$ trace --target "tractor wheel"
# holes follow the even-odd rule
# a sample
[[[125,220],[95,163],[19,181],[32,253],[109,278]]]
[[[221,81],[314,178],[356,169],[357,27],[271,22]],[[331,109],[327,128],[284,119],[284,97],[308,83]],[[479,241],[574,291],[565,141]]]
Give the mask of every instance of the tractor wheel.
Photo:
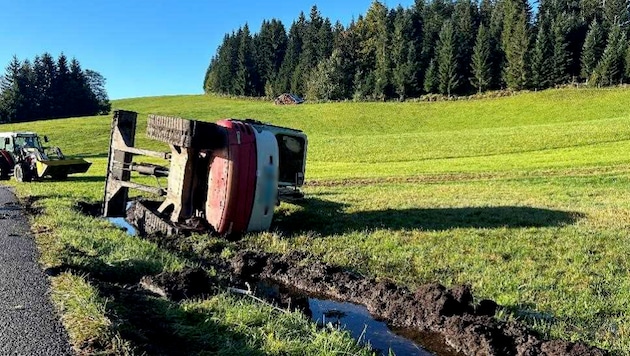
[[[1,157],[0,158],[0,180],[8,180],[9,178],[9,167],[5,160]]]
[[[10,176],[10,172],[12,165],[13,167],[13,162],[12,158],[9,153],[5,150],[0,150],[0,180],[8,180]]]
[[[17,182],[30,182],[32,179],[32,174],[28,166],[24,163],[18,163],[14,168],[14,176]]]

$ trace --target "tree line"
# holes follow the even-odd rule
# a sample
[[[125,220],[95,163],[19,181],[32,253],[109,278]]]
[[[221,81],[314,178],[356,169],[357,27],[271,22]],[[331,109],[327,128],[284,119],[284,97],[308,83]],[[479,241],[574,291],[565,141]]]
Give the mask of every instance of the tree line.
[[[331,100],[349,99],[362,100],[404,99],[430,93],[463,95],[497,89],[541,89],[578,82],[596,86],[616,85],[630,80],[630,48],[628,41],[630,15],[629,0],[540,0],[535,15],[527,0],[417,0],[410,8],[397,7],[390,10],[378,0],[372,3],[366,13],[346,26],[323,17],[314,5],[308,18],[302,12],[287,31],[280,20],[263,21],[260,31],[253,34],[247,24],[226,36],[211,60],[204,79],[204,92],[248,96],[275,96],[285,91],[304,96],[308,99]]]
[[[12,122],[29,121],[46,118],[85,116],[108,113],[111,107],[107,93],[104,87],[105,79],[100,73],[87,69],[82,69],[79,61],[74,58],[70,62],[62,52],[56,60],[48,53],[44,53],[33,60],[19,60],[15,55],[7,66],[4,75],[0,77],[0,122]]]

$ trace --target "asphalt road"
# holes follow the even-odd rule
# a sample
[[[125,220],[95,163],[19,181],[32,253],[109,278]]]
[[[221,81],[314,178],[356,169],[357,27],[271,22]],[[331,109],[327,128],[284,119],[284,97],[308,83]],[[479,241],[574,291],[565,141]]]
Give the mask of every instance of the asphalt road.
[[[38,255],[35,243],[29,229],[28,221],[9,188],[0,185],[0,355],[44,355],[49,356],[73,354],[66,333],[55,312],[49,296],[50,285],[44,273],[37,262]]]

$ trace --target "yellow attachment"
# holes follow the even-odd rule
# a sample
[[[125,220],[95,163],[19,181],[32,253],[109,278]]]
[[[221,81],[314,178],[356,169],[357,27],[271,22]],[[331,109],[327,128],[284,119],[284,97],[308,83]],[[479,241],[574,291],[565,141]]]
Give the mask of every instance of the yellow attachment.
[[[80,173],[84,173],[88,170],[92,163],[86,161],[82,159],[64,159],[61,160],[36,161],[37,174],[39,178],[46,176],[64,176],[70,174]]]

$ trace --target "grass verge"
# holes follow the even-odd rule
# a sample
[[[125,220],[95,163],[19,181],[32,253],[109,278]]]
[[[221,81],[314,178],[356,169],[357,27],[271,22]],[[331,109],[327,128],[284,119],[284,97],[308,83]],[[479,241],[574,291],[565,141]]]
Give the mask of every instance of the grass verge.
[[[588,90],[553,90],[497,99],[432,103],[338,103],[279,108],[268,103],[199,96],[129,99],[114,102],[114,107],[139,111],[141,128],[148,113],[169,114],[211,121],[223,117],[250,117],[303,129],[309,137],[307,201],[301,205],[281,205],[271,233],[249,235],[244,241],[245,246],[277,251],[306,250],[317,253],[325,260],[369,275],[392,278],[410,286],[433,280],[446,284],[471,283],[477,297],[494,299],[504,306],[503,317],[520,319],[550,336],[583,341],[626,355],[630,354],[629,274],[630,180],[630,97],[626,89]],[[152,243],[127,236],[104,221],[80,215],[73,208],[77,201],[100,201],[103,190],[110,116],[42,121],[36,129],[61,145],[67,155],[83,155],[95,164],[88,173],[63,182],[47,182],[17,185],[19,195],[42,212],[33,219],[44,266],[71,265],[75,270],[65,283],[80,289],[87,283],[105,305],[110,323],[107,339],[119,332],[122,346],[139,326],[123,317],[126,298],[94,283],[92,278],[117,283],[132,282],[143,275],[176,270],[193,263],[186,258]],[[333,333],[311,334],[306,322],[290,340],[274,332],[298,316],[285,316],[266,311],[271,324],[246,323],[258,313],[240,299],[220,294],[216,300],[192,301],[177,305],[161,304],[158,320],[167,320],[188,339],[203,318],[198,313],[199,323],[181,324],[189,309],[211,318],[226,308],[243,319],[220,326],[243,331],[237,335],[227,336],[215,352],[226,352],[235,338],[261,353],[291,353],[299,345],[308,350],[320,337],[336,344],[339,350],[347,350],[347,338]],[[30,124],[2,125],[2,130],[33,130]],[[152,149],[164,147],[139,135],[138,144]],[[194,253],[201,254],[207,243],[199,239]],[[225,254],[238,247],[228,244],[223,247]],[[60,298],[71,298],[72,293],[65,293]],[[86,340],[74,340],[77,346]]]

